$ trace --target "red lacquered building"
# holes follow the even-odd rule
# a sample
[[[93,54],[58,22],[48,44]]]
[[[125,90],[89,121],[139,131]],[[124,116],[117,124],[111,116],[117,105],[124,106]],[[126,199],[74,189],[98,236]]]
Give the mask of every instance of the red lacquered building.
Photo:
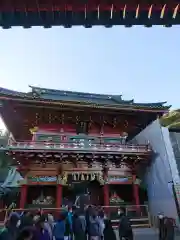
[[[130,205],[135,207],[136,211],[139,211],[140,205],[144,205],[147,200],[145,191],[140,188],[142,168],[144,170],[150,162],[152,154],[151,146],[147,145],[138,145],[130,141],[133,137],[141,131],[149,124],[167,111],[169,107],[164,105],[166,103],[136,103],[132,100],[123,100],[121,95],[107,95],[65,91],[54,90],[42,88],[31,87],[31,91],[26,93],[18,92],[1,88],[0,90],[1,114],[4,121],[14,138],[10,140],[8,146],[2,150],[12,157],[14,165],[16,165],[18,170],[24,178],[20,183],[20,199],[18,204],[21,209],[34,207],[47,208],[59,208],[63,205],[78,203],[78,197],[81,195],[88,195],[90,203],[95,205],[110,206]]]

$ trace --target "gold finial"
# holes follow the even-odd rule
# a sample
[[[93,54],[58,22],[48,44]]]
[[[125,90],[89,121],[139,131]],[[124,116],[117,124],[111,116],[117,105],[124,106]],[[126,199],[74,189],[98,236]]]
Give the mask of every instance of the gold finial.
[[[148,17],[150,20],[152,13],[153,4],[152,4],[149,9],[148,13]]]
[[[164,17],[166,6],[166,5],[165,3],[161,11],[160,18],[163,19]]]
[[[139,14],[139,7],[140,9],[139,5],[139,3],[136,9],[136,14],[135,18],[138,18]]]
[[[38,127],[36,127],[38,126],[34,127],[30,129],[29,130],[31,134],[33,134],[37,132],[38,131]]]
[[[114,7],[113,3],[111,7],[111,12],[110,17],[112,20],[113,16],[113,11]]]
[[[175,19],[177,15],[179,8],[179,3],[175,8],[173,14],[173,19]]]
[[[126,16],[126,9],[127,7],[125,3],[123,11],[123,17],[125,20]]]
[[[65,172],[62,178],[62,185],[66,185],[67,183],[68,178],[68,174]]]

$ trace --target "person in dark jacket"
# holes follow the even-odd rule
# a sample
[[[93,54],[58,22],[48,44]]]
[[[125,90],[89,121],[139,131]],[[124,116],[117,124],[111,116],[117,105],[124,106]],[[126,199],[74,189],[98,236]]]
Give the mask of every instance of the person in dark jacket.
[[[34,236],[33,239],[38,240],[50,240],[50,237],[48,231],[45,229],[44,224],[45,220],[44,216],[39,217],[36,221],[35,226]]]
[[[73,228],[74,238],[76,240],[85,240],[86,238],[86,221],[84,213],[80,211],[78,211],[73,215],[72,230]]]
[[[166,217],[164,220],[165,227],[164,232],[164,238],[162,239],[170,240],[174,240],[175,238],[175,224],[173,220],[174,219],[168,218]]]
[[[116,240],[116,235],[113,229],[112,225],[111,220],[107,219],[105,220],[104,221],[105,225],[104,232],[104,240]]]
[[[21,231],[20,232],[18,235],[17,239],[15,240],[32,240],[33,238],[33,233],[30,228],[25,228]]]
[[[88,229],[89,231],[89,226],[90,216],[92,216],[93,211],[93,207],[90,205],[89,205],[86,210],[85,213],[86,222],[87,230],[88,240],[89,238],[89,234]]]
[[[65,224],[65,228],[64,239],[66,239],[70,240],[72,232],[72,215],[70,215],[69,211],[65,214],[64,218]]]
[[[18,214],[16,213],[12,213],[4,228],[2,230],[0,234],[0,240],[12,240],[16,239],[18,233],[18,229],[20,221],[20,218]]]
[[[92,216],[90,216],[88,230],[90,240],[97,240],[101,239],[101,234],[102,232],[98,216],[97,217],[97,213],[95,210],[92,214]]]
[[[123,208],[120,209],[120,214],[119,229],[119,236],[120,240],[124,239],[129,240],[133,240],[133,233],[131,223],[129,219],[125,214],[125,209]]]
[[[61,213],[58,220],[55,225],[53,229],[53,236],[54,236],[56,240],[64,240],[64,238],[66,230],[66,223],[65,221],[66,217],[64,213]]]
[[[22,214],[20,221],[21,219],[21,223],[19,229],[21,230],[26,227],[30,227],[33,226],[33,216],[30,212],[26,211],[28,212],[24,212],[23,216]]]

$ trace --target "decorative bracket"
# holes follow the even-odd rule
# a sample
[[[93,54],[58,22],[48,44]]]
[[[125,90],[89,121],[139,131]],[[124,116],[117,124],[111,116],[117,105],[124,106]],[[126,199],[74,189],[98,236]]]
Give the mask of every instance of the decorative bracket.
[[[58,184],[61,184],[65,186],[66,185],[67,185],[68,176],[66,172],[64,172],[62,176],[58,176],[58,182],[57,180]]]

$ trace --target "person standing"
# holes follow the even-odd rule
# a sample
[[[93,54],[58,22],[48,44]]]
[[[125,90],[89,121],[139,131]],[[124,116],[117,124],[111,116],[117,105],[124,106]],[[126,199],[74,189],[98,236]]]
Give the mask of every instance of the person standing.
[[[21,217],[21,223],[19,227],[20,230],[24,229],[22,228],[33,226],[33,215],[28,211],[24,211],[24,212]]]
[[[127,240],[133,240],[133,233],[131,223],[129,219],[126,215],[125,213],[125,209],[123,208],[120,209],[120,213],[119,216],[120,214],[119,229],[119,236],[120,240],[124,239]]]
[[[73,217],[73,221],[72,226],[74,237],[75,240],[86,240],[86,219],[84,213],[80,211],[76,211]]]
[[[104,234],[105,225],[104,220],[104,213],[101,209],[101,211],[99,211],[99,216],[98,216],[100,228],[100,239],[103,240]]]
[[[44,222],[45,224],[45,220],[44,216],[40,216],[42,217],[37,218],[35,223],[34,238],[36,240],[50,240],[50,237],[48,232],[46,228],[45,230]]]
[[[45,220],[44,224],[44,228],[47,230],[50,237],[50,240],[54,239],[53,238],[52,230],[53,230],[51,223],[49,222],[48,215],[43,215]]]
[[[21,231],[20,232],[18,235],[17,239],[15,240],[33,240],[33,233],[30,228],[25,228]]]
[[[101,237],[101,229],[99,220],[95,211],[94,211],[90,217],[89,220],[89,224],[88,228],[89,238],[91,240],[99,240]]]
[[[68,213],[66,213],[65,218],[65,227],[64,240],[70,240],[72,232],[72,216],[68,210]]]
[[[105,219],[104,224],[105,222],[104,235],[104,240],[116,240],[116,235],[112,226],[111,220],[107,219]]]
[[[4,227],[1,231],[0,236],[0,240],[12,240],[16,239],[19,229],[20,222],[20,218],[18,214],[14,212],[15,213],[12,213],[10,217],[7,221],[7,222]]]
[[[59,218],[55,225],[54,226],[53,231],[53,235],[55,238],[55,240],[64,240],[65,233],[66,229],[66,225],[65,222],[66,218],[65,214],[60,214]]]

